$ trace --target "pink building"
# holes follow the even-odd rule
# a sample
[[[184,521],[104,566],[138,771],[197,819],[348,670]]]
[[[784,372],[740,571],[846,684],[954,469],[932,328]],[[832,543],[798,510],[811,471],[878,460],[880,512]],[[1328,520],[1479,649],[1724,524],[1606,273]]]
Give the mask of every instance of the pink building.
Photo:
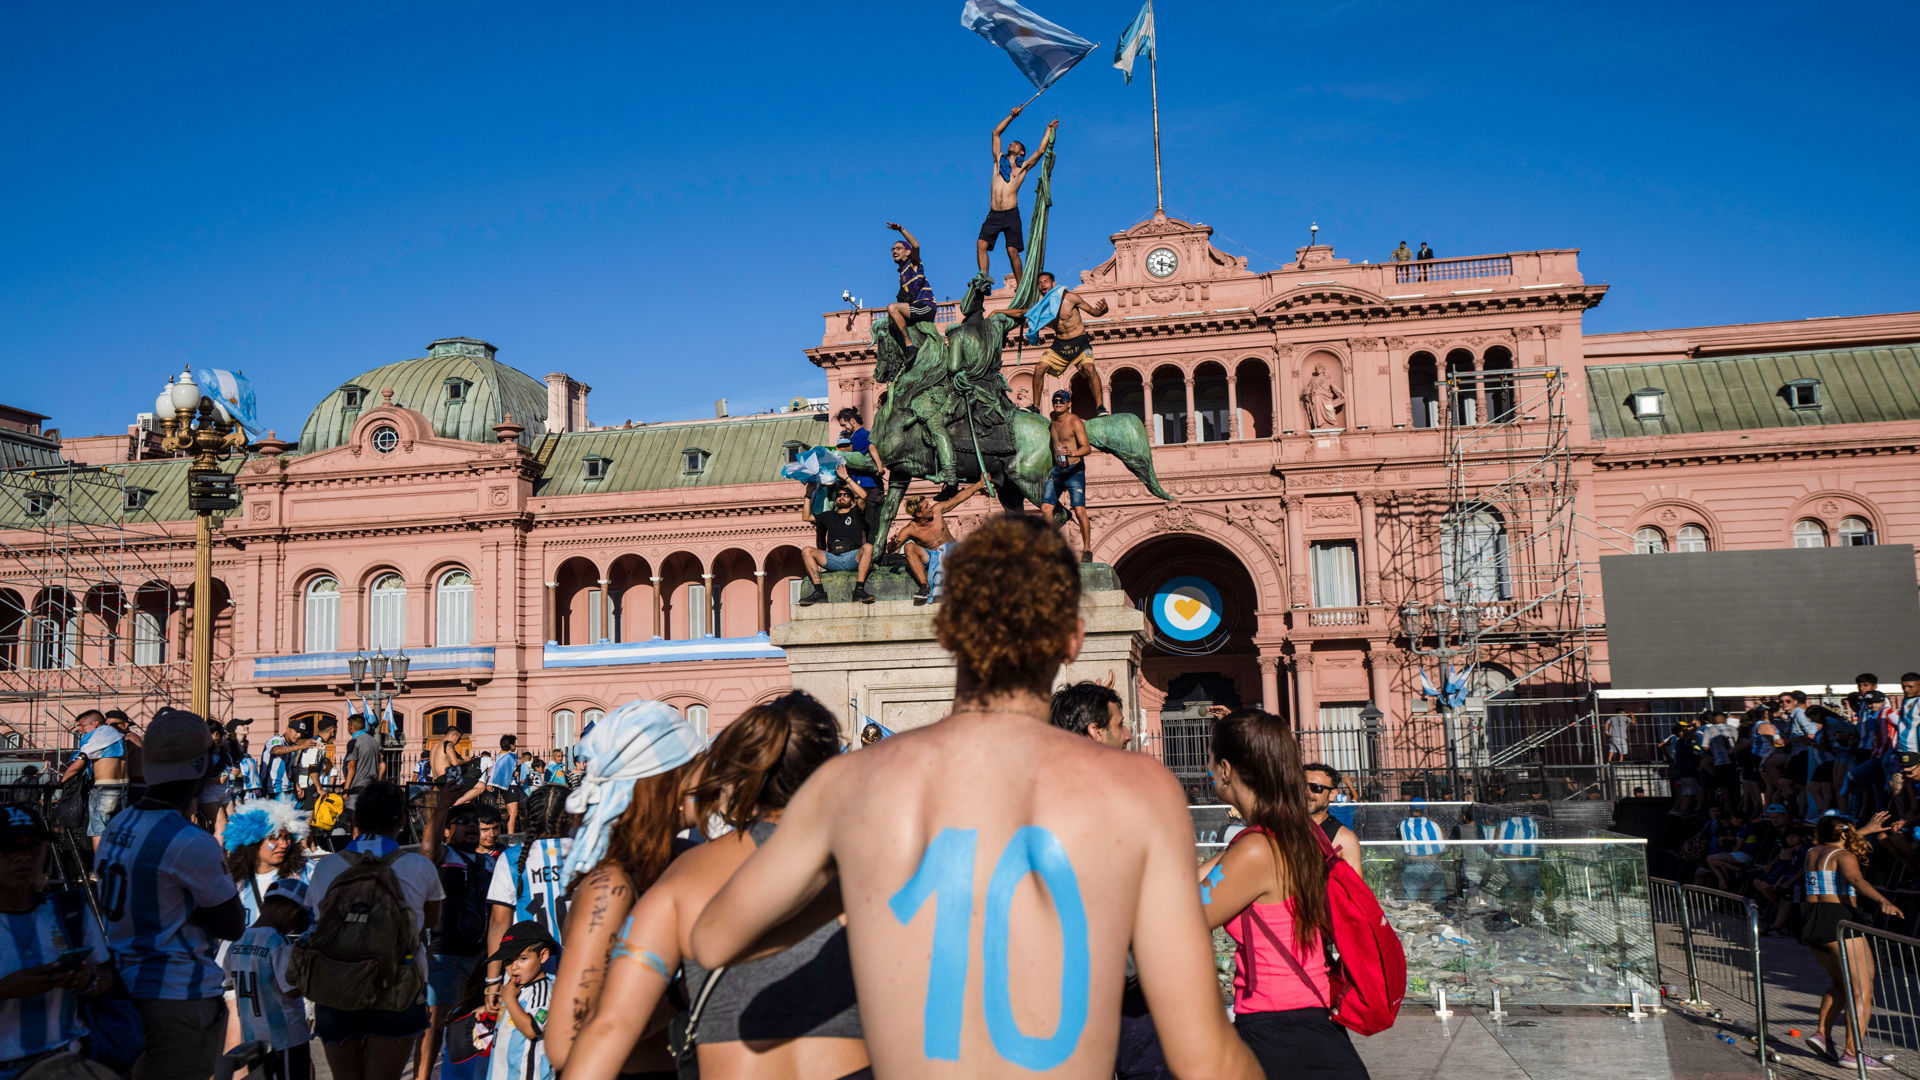
[[[1596,574],[1583,584],[1558,545],[1575,541],[1581,562],[1609,553],[1913,541],[1920,532],[1920,313],[1586,336],[1581,318],[1608,290],[1582,281],[1576,250],[1517,252],[1416,263],[1356,263],[1312,246],[1281,270],[1258,274],[1212,246],[1207,226],[1159,216],[1113,236],[1114,255],[1074,287],[1114,309],[1091,325],[1098,372],[1114,409],[1140,414],[1156,437],[1158,476],[1179,501],[1163,505],[1109,458],[1089,463],[1095,551],[1151,615],[1141,689],[1144,729],[1157,733],[1159,712],[1195,699],[1266,705],[1327,736],[1321,751],[1351,764],[1434,768],[1451,740],[1426,709],[1400,608],[1471,600],[1475,616],[1513,628],[1511,653],[1488,670],[1514,679],[1602,619]],[[807,356],[827,378],[827,409],[598,429],[588,423],[588,387],[558,373],[539,381],[497,360],[492,344],[459,337],[350,378],[312,410],[296,445],[268,443],[238,469],[244,504],[217,534],[219,710],[281,724],[294,715],[345,716],[349,656],[405,650],[412,666],[400,709],[412,744],[456,721],[488,745],[510,731],[535,748],[565,743],[596,714],[638,695],[668,700],[715,729],[788,683],[784,659],[763,634],[786,618],[810,529],[798,519],[798,486],[775,478],[791,449],[832,442],[830,411],[876,404],[869,311],[831,311]],[[12,472],[0,550],[0,718],[33,743],[95,700],[140,710],[183,695],[192,540],[180,460],[108,466],[115,500],[61,493],[56,469],[30,482]],[[1594,640],[1580,680],[1605,685],[1604,641]],[[1364,703],[1385,713],[1376,741],[1360,744]]]

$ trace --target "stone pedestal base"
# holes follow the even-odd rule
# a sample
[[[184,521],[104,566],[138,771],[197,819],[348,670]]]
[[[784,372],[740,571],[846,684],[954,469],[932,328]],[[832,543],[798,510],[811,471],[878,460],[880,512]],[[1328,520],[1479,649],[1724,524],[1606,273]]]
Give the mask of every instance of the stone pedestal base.
[[[915,607],[909,599],[890,599],[912,589],[910,580],[902,591],[892,572],[874,571],[868,586],[880,599],[872,604],[837,602],[851,594],[853,573],[830,573],[822,576],[832,601],[795,609],[794,620],[772,628],[772,642],[785,650],[794,688],[814,695],[841,717],[842,740],[855,744],[867,718],[898,732],[931,723],[948,713],[954,696],[955,668],[953,658],[935,640],[934,621],[938,603]],[[1136,676],[1144,640],[1144,617],[1129,601],[1111,567],[1104,564],[1082,564],[1085,640],[1078,658],[1064,665],[1055,686],[1109,677],[1124,703],[1128,722],[1139,734]],[[1008,583],[1008,602],[1017,602],[1018,583]]]

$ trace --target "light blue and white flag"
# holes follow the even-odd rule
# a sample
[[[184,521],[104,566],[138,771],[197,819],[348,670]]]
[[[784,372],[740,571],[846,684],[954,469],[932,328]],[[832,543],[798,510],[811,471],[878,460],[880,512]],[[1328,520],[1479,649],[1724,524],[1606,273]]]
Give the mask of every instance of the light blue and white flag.
[[[1148,1],[1122,35],[1118,45],[1113,66],[1123,72],[1126,83],[1130,85],[1134,61],[1143,54],[1151,59],[1155,54],[1155,28],[1151,0]]]
[[[807,483],[828,484],[833,482],[844,460],[836,451],[825,447],[815,446],[799,453],[795,461],[782,467],[779,473],[783,478]]]
[[[1064,295],[1068,291],[1064,286],[1056,284],[1054,288],[1048,291],[1025,315],[1026,325],[1025,336],[1028,344],[1037,344],[1041,330],[1058,318]]]
[[[1045,90],[1097,45],[1037,15],[1012,0],[966,0],[962,14],[962,25],[1004,49],[1023,74],[1040,90]]]
[[[1440,691],[1434,687],[1423,667],[1419,671],[1421,692],[1424,696],[1432,698],[1440,698],[1442,695]]]
[[[239,424],[251,435],[257,435],[260,430],[254,393],[250,381],[242,374],[221,369],[201,369],[195,372],[195,379],[203,394],[212,398],[215,407],[225,419]]]
[[[384,709],[382,718],[383,730],[386,735],[399,740],[400,734],[395,720],[390,697],[384,702]]]

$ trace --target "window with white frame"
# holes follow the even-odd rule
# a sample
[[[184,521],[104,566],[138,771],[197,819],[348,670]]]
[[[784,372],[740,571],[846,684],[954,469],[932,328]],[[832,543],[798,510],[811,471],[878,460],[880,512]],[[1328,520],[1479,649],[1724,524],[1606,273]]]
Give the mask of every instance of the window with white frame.
[[[1359,607],[1359,597],[1356,544],[1352,541],[1332,541],[1311,544],[1310,556],[1314,607]]]
[[[133,662],[137,665],[158,665],[165,661],[165,629],[162,616],[154,612],[141,610],[133,614]]]
[[[1798,548],[1819,548],[1827,546],[1826,530],[1823,524],[1818,521],[1810,519],[1803,519],[1795,523],[1793,530],[1793,547]]]
[[[709,614],[708,589],[704,584],[688,585],[686,602],[687,608],[687,631],[689,640],[707,637],[709,633]]]
[[[463,646],[471,644],[473,632],[473,586],[471,577],[465,570],[449,570],[441,576],[436,588],[436,644],[440,646]]]
[[[1707,532],[1702,526],[1690,525],[1683,526],[1678,530],[1675,548],[1679,552],[1685,553],[1694,552],[1704,552],[1709,550],[1709,540]]]
[[[1446,514],[1441,539],[1444,599],[1449,602],[1481,602],[1512,599],[1508,539],[1502,518],[1495,511],[1483,505],[1469,508],[1457,507]]]
[[[71,668],[78,666],[79,646],[79,628],[76,620],[64,611],[55,610],[35,616],[33,620],[33,648],[32,667],[43,670]]]
[[[377,651],[397,651],[404,646],[406,636],[407,600],[405,581],[397,574],[388,573],[377,578],[370,593],[369,614],[369,647]]]
[[[338,648],[338,626],[340,602],[338,581],[331,577],[320,577],[311,582],[307,588],[304,607],[304,651],[310,653],[332,652]]]
[[[1875,544],[1875,535],[1870,523],[1863,518],[1855,516],[1849,516],[1840,522],[1837,532],[1839,546],[1871,546]]]
[[[577,739],[578,730],[575,726],[576,716],[575,711],[568,709],[560,709],[553,714],[553,744],[555,748],[564,749],[573,746]]]
[[[1634,535],[1634,550],[1636,554],[1657,554],[1667,552],[1666,538],[1663,532],[1656,527],[1646,526],[1637,530]]]
[[[582,732],[589,729],[604,717],[604,711],[596,708],[590,708],[583,711],[582,716]]]
[[[685,711],[685,717],[703,740],[709,738],[709,715],[707,706],[694,704],[687,707]]]

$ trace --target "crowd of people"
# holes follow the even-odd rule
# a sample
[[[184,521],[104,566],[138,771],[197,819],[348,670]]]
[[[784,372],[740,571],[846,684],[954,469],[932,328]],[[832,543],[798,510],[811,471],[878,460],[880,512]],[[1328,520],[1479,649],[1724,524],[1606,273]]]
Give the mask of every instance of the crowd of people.
[[[1009,1063],[1066,1077],[1364,1077],[1335,988],[1353,981],[1359,950],[1327,955],[1356,877],[1354,837],[1326,816],[1327,770],[1310,771],[1287,724],[1260,710],[1236,710],[1215,725],[1215,787],[1250,826],[1214,860],[1199,864],[1182,787],[1153,757],[1134,753],[1120,695],[1098,682],[1052,687],[1080,645],[1078,560],[1056,532],[1035,521],[1000,517],[985,524],[943,558],[946,595],[934,623],[958,670],[954,708],[939,724],[853,746],[831,710],[799,691],[753,707],[707,742],[668,704],[630,701],[590,726],[568,756],[521,756],[509,735],[487,762],[463,751],[458,731],[431,745],[422,773],[389,775],[367,711],[356,718],[339,770],[298,722],[250,754],[239,729],[169,707],[142,724],[91,716],[71,777],[92,776],[80,819],[50,821],[32,804],[0,808],[0,1025],[0,1080],[115,1073],[146,1080],[204,1080],[237,1047],[271,1080],[309,1080],[315,1039],[336,1080],[545,1080],[688,1075],[799,1080],[922,1075],[930,1060],[957,1063],[961,1075],[1004,1075]],[[64,889],[48,885],[49,847],[63,829],[74,853],[97,840],[97,858]],[[1221,926],[1239,943],[1230,1014],[1223,1008],[1209,935]]]
[[[1912,932],[1905,911],[1886,895],[1913,891],[1920,865],[1920,672],[1900,677],[1901,698],[1896,706],[1873,673],[1858,675],[1854,690],[1829,707],[1794,689],[1736,715],[1713,708],[1679,721],[1659,746],[1670,772],[1674,801],[1664,851],[1681,880],[1753,899],[1760,908],[1767,936],[1795,938],[1809,949],[1831,978],[1808,1048],[1851,1069],[1856,1051],[1846,1012],[1857,1007],[1862,1025],[1870,1011],[1874,958],[1864,938],[1846,944],[1856,987],[1851,994],[1843,989],[1840,922],[1884,920],[1903,932]],[[1836,1044],[1831,1030],[1840,1024],[1845,1038]],[[1885,1067],[1869,1056],[1866,1068]]]

